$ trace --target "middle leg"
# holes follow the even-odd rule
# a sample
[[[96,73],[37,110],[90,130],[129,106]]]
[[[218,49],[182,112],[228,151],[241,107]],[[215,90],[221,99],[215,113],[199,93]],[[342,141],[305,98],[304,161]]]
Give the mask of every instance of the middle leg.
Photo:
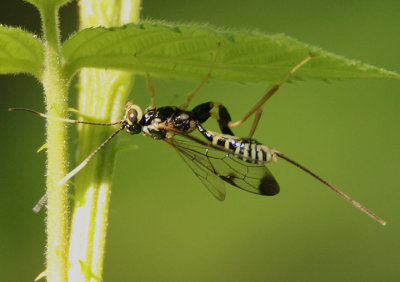
[[[257,113],[256,118],[253,124],[252,129],[250,133],[251,137],[253,135],[256,129],[257,125],[262,113],[262,107],[279,89],[291,76],[296,71],[309,61],[310,61],[313,56],[311,53],[307,58],[302,61],[297,65],[291,69],[289,73],[284,77],[284,79],[277,84],[273,85],[270,89],[246,115],[241,119],[235,122],[230,122],[228,125],[230,128],[238,126],[245,122],[249,117],[255,113]]]

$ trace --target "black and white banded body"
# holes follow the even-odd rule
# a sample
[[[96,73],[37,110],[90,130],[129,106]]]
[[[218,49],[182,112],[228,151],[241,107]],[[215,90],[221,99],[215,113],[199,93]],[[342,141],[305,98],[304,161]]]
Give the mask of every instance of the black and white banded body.
[[[226,134],[221,134],[216,132],[210,131],[205,130],[199,123],[197,127],[204,137],[214,145],[233,153],[231,154],[244,161],[249,163],[260,164],[264,164],[273,161],[277,162],[277,157],[276,155],[277,151],[261,143],[254,139],[250,138],[239,138],[239,137]]]

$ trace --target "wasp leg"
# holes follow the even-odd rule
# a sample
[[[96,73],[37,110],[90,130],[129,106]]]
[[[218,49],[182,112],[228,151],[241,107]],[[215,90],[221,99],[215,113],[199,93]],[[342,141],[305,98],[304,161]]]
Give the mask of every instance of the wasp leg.
[[[208,72],[205,77],[204,77],[200,83],[194,90],[189,93],[185,103],[180,106],[181,109],[186,110],[188,107],[191,101],[195,95],[207,81],[211,76],[211,74],[215,65],[216,61],[219,51],[221,45],[218,41],[218,44],[213,61]]]
[[[199,123],[203,123],[207,121],[210,116],[212,115],[211,111],[216,105],[216,103],[212,102],[205,102],[207,103],[203,103],[193,108],[191,112],[192,116],[193,119],[198,121]]]
[[[255,113],[263,106],[265,102],[271,98],[273,94],[275,94],[279,89],[291,76],[296,71],[310,60],[313,56],[311,53],[309,56],[293,68],[290,71],[284,78],[282,81],[277,84],[273,85],[269,90],[247,114],[241,119],[235,122],[230,122],[229,125],[230,128],[240,125],[246,121],[249,117]]]
[[[252,138],[254,134],[260,120],[261,116],[263,112],[263,108],[262,107],[258,109],[255,115],[255,119],[254,120],[250,131],[249,134],[248,138]]]
[[[150,76],[146,68],[146,67],[136,54],[134,54],[134,56],[142,67],[145,73],[146,82],[146,86],[150,94],[151,98],[150,108],[155,108],[155,93],[154,88],[151,84],[150,80]]]
[[[211,116],[218,121],[219,127],[223,134],[234,135],[234,134],[231,130],[228,125],[232,121],[229,113],[225,106],[220,103],[216,102],[207,102],[197,106],[191,111],[193,119],[199,121],[200,125],[201,124],[207,121]],[[210,111],[214,108],[219,108],[218,114]]]
[[[218,117],[218,121],[219,127],[222,133],[234,136],[234,134],[231,129],[230,130],[229,124],[231,121],[232,120],[230,115],[226,107],[221,104],[218,105],[219,110]]]

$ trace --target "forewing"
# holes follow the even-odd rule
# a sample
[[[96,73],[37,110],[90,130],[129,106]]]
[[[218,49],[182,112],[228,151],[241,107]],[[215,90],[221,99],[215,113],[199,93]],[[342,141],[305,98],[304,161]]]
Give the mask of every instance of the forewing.
[[[222,180],[232,185],[244,190],[252,193],[270,196],[275,195],[279,193],[279,186],[272,174],[264,164],[253,164],[240,160],[222,148],[218,148],[208,143],[191,136],[187,139],[178,138],[176,136],[172,139],[166,141],[176,148],[182,157],[189,166],[213,195],[222,201],[225,196],[225,189],[222,190],[223,184]],[[223,195],[222,200],[218,194]]]
[[[191,169],[198,178],[210,192],[216,198],[222,202],[225,198],[225,188],[224,183],[215,173],[206,155],[201,152],[205,149],[199,145],[192,142],[177,140],[175,138],[164,140],[168,143],[174,147],[182,158]]]

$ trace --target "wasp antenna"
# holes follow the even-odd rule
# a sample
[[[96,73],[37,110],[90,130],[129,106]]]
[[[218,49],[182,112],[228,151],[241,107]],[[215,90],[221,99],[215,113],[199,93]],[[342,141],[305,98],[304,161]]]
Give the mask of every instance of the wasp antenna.
[[[24,108],[10,108],[7,110],[11,112],[14,111],[22,111],[29,112],[47,119],[52,119],[60,121],[69,123],[82,124],[98,125],[105,126],[110,126],[119,124],[123,123],[123,120],[117,121],[118,122],[106,123],[90,122],[88,121],[74,120],[57,117],[52,116],[32,110]]]
[[[34,206],[33,211],[33,212],[37,213],[41,212],[40,211],[47,201],[48,197],[47,198],[47,193],[45,193],[40,199],[36,205]]]
[[[123,126],[118,129],[110,136],[100,145],[84,160],[76,167],[66,175],[59,181],[57,185],[60,186],[67,182],[70,179],[75,175],[88,164],[93,157],[113,138],[126,127],[124,123]]]
[[[279,152],[276,152],[276,155],[281,158],[296,166],[310,175],[315,178],[345,199],[353,205],[379,223],[384,226],[386,225],[386,221],[385,221],[379,217],[362,205],[334,186],[316,174],[295,161],[291,159]]]

